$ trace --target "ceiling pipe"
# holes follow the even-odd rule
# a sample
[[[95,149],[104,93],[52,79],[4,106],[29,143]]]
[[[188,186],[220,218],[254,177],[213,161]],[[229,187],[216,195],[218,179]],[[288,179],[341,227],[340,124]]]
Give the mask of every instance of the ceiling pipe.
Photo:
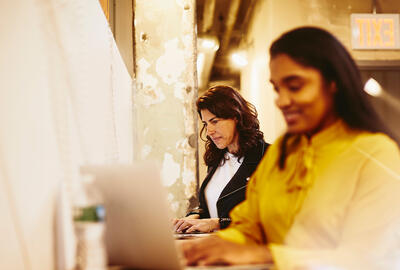
[[[253,11],[255,7],[258,2],[257,0],[250,0],[250,2],[248,6],[241,26],[241,30],[240,30],[242,35],[243,35],[247,32],[249,23],[250,23],[251,17],[253,13]]]
[[[203,23],[201,29],[201,33],[207,33],[211,31],[213,25],[215,9],[216,4],[216,0],[206,0],[205,3],[203,11]]]
[[[226,21],[225,22],[225,31],[221,41],[221,50],[224,51],[228,48],[230,39],[231,37],[232,31],[234,27],[238,13],[239,8],[240,6],[241,0],[231,0],[228,12]]]

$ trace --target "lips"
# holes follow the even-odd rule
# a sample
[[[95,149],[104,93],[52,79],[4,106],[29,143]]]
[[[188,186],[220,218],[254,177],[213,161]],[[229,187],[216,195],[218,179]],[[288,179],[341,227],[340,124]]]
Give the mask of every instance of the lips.
[[[283,114],[284,118],[288,125],[294,124],[299,118],[300,116],[301,115],[299,111],[284,111]]]
[[[213,138],[214,137],[211,138],[214,143],[217,143],[221,138],[222,137],[217,137]]]
[[[210,139],[214,141],[212,142],[215,142],[221,139],[221,137],[215,137],[217,138],[212,138]]]

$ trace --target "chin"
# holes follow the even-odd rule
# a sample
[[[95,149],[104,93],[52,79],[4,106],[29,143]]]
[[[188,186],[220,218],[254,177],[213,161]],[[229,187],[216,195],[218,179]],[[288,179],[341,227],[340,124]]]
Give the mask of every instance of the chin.
[[[292,135],[297,134],[302,134],[305,132],[296,131],[288,130],[287,133],[290,134],[294,134]]]
[[[287,133],[294,134],[298,134],[307,133],[307,129],[296,126],[288,126],[287,131]]]
[[[292,126],[294,127],[288,127],[287,129],[287,133],[294,134],[307,134],[312,135],[317,133],[318,131],[318,129],[307,127],[296,127]]]
[[[218,149],[222,149],[221,150],[226,148],[226,145],[218,144],[216,144],[214,143]]]

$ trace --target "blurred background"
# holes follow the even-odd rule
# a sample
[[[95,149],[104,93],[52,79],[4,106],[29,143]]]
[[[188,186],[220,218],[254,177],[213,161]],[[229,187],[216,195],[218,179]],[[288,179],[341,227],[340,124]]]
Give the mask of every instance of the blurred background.
[[[374,28],[373,19],[366,20],[362,26],[352,23],[351,18],[352,14],[400,14],[400,2],[396,0],[306,0],[299,1],[287,0],[278,1],[268,0],[196,0],[195,20],[197,36],[197,57],[198,89],[199,94],[209,87],[216,84],[228,84],[240,90],[244,96],[257,106],[260,114],[261,125],[268,141],[272,142],[282,131],[284,127],[279,115],[273,107],[271,87],[268,82],[268,48],[272,41],[281,33],[294,27],[304,25],[312,25],[321,27],[330,31],[344,43],[359,65],[365,83],[370,77],[375,78],[392,99],[399,99],[400,77],[400,54],[398,44],[398,20],[393,25],[383,22]],[[121,11],[125,6],[124,1],[110,0],[103,0],[103,5],[109,14],[111,26],[116,36],[118,46],[124,55],[123,44],[119,44],[118,39]],[[382,96],[373,98],[378,109],[388,120],[396,131],[400,133],[400,129],[395,120],[399,115],[399,110],[392,105]],[[361,27],[365,37],[365,45],[369,42],[370,46],[361,47],[352,43],[352,39],[356,37],[355,27]],[[383,44],[388,44],[392,31],[397,45],[393,46],[372,46],[381,39]],[[133,73],[132,60],[125,58],[128,67]],[[131,11],[135,13],[134,2]]]

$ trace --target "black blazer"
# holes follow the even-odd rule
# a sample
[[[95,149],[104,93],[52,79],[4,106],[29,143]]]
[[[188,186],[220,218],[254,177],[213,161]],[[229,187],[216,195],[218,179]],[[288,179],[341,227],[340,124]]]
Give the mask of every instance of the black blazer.
[[[242,163],[235,174],[222,191],[217,201],[217,206],[218,216],[220,219],[220,228],[226,228],[230,223],[229,213],[234,207],[245,199],[246,188],[249,178],[255,170],[258,164],[261,160],[269,145],[262,140],[253,148],[249,150],[242,161]],[[199,214],[201,218],[210,218],[209,212],[205,196],[205,189],[215,172],[220,162],[218,164],[213,166],[208,167],[208,173],[201,186],[199,192],[199,206],[188,213],[187,216],[193,214]]]

